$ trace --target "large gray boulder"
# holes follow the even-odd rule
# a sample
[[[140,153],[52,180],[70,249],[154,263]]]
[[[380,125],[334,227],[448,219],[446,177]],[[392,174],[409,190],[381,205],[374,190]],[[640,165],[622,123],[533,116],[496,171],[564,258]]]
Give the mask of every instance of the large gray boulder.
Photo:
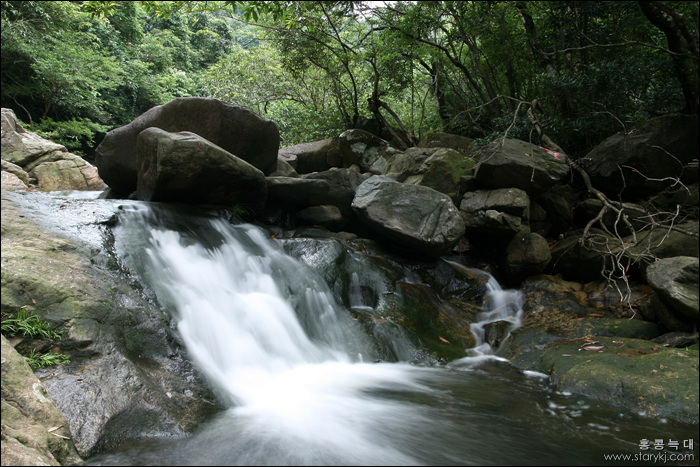
[[[217,99],[193,97],[191,98],[178,98],[149,110],[127,125],[111,130],[96,149],[96,165],[102,178],[113,189],[117,196],[127,196],[136,190],[138,165],[136,157],[136,146],[138,135],[147,128],[156,127],[169,132],[190,131],[213,143],[257,168],[267,175],[275,171],[280,140],[277,125],[245,108],[225,103]]]
[[[359,166],[363,172],[369,172],[375,174],[381,174],[392,156],[398,152],[390,143],[366,131],[359,129],[352,129],[344,132],[338,137],[338,141],[343,167]]]
[[[700,263],[698,257],[681,256],[662,259],[650,265],[646,271],[646,278],[649,283],[675,311],[689,320],[697,322],[700,316],[700,302],[698,286]]]
[[[671,185],[678,176],[687,184],[698,182],[698,172],[697,165],[692,169],[682,168],[691,161],[698,158],[699,148],[698,125],[698,115],[677,115],[658,116],[626,132],[621,132],[606,139],[597,146],[582,159],[583,165],[595,187],[615,198],[623,190],[625,195],[644,198]]]
[[[197,204],[216,204],[230,206],[238,204],[253,212],[259,212],[264,208],[267,192],[267,186],[264,174],[250,164],[197,135],[190,132],[169,133],[153,126],[139,133],[136,149],[139,164],[137,190],[138,199],[149,201],[176,201]]]
[[[526,192],[517,188],[505,188],[494,190],[478,190],[466,193],[462,199],[459,209],[467,231],[479,235],[488,235],[511,236],[516,233],[529,230],[529,217],[530,199]]]
[[[3,108],[1,117],[2,125],[2,150],[3,170],[13,174],[20,178],[28,187],[31,181],[40,190],[45,191],[68,190],[101,190],[105,188],[105,184],[99,176],[97,168],[93,166],[82,158],[67,151],[65,146],[52,142],[25,130],[17,120],[14,112],[10,109]],[[26,179],[23,175],[22,171],[26,174]]]
[[[465,232],[464,224],[457,209],[448,196],[427,187],[400,183],[386,176],[372,176],[358,187],[352,206],[357,215],[370,229],[379,234],[383,240],[429,256],[439,256],[449,253]]]
[[[398,153],[391,157],[382,173],[401,182],[424,186],[434,189],[449,196],[454,200],[461,194],[461,180],[465,177],[472,175],[475,160],[465,156],[456,150],[448,148],[410,148],[404,153]]]
[[[479,161],[476,168],[475,177],[478,183],[491,188],[506,188],[515,187],[532,194],[546,191],[555,185],[565,180],[569,173],[568,163],[564,160],[565,156],[550,152],[536,145],[521,140],[509,138],[500,138],[481,149],[475,156]]]
[[[281,159],[289,162],[295,169],[297,173],[302,174],[324,171],[329,169],[340,161],[340,148],[336,139],[326,139],[318,141],[305,143],[280,149],[278,155]]]

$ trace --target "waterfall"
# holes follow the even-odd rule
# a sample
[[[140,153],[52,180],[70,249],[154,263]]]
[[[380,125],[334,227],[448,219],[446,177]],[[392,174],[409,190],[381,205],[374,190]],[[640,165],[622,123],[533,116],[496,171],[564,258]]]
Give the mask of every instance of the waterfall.
[[[493,349],[486,339],[486,326],[495,323],[507,323],[504,340],[508,338],[513,330],[520,326],[523,313],[522,305],[523,301],[522,293],[518,290],[509,289],[505,291],[493,276],[483,271],[479,271],[489,277],[486,283],[486,292],[482,306],[486,310],[477,314],[477,321],[469,325],[475,340],[475,346],[467,350],[470,356],[450,362],[449,366],[456,368],[465,368],[488,359],[507,361],[506,359],[493,355],[499,349]],[[458,263],[448,261],[454,268],[469,269]]]
[[[190,220],[184,223],[176,216],[136,203],[125,207],[120,219],[119,246],[126,261],[155,292],[159,300],[172,314],[191,358],[229,405],[231,420],[246,420],[245,438],[257,439],[261,432],[276,433],[265,445],[303,440],[313,446],[312,452],[320,451],[352,463],[380,462],[394,464],[413,464],[413,460],[390,445],[379,444],[387,429],[401,431],[396,422],[406,423],[410,427],[431,425],[420,412],[390,400],[403,392],[432,393],[419,379],[432,370],[404,364],[367,364],[362,361],[373,352],[367,338],[348,312],[335,303],[331,291],[311,268],[289,256],[258,228],[250,225],[233,225],[219,218],[199,220],[205,224],[201,230]],[[369,393],[383,394],[370,398]]]
[[[467,351],[471,355],[442,366],[427,367],[405,363],[375,363],[373,339],[389,337],[367,335],[348,309],[337,304],[326,282],[308,265],[286,254],[281,245],[262,229],[249,225],[232,225],[216,213],[183,214],[174,207],[137,202],[122,203],[118,225],[112,229],[118,260],[170,314],[190,357],[228,408],[185,437],[146,439],[90,458],[90,465],[556,465],[572,459],[584,465],[598,464],[604,453],[624,450],[650,433],[637,417],[551,390],[541,379],[504,363],[486,341],[487,327],[499,321],[505,336],[519,324],[522,313],[520,292],[503,289],[489,276],[482,311],[472,328],[477,346]],[[360,286],[366,279],[349,272],[349,305],[354,313],[366,312],[377,298]],[[669,438],[675,436],[655,425],[654,436]]]
[[[487,291],[484,303],[485,311],[477,314],[478,321],[470,325],[471,330],[475,338],[476,344],[474,348],[469,350],[476,356],[493,354],[494,350],[486,340],[485,331],[485,326],[498,322],[505,322],[509,323],[507,330],[507,336],[515,329],[520,326],[523,312],[522,307],[522,295],[520,291],[511,289],[504,291],[494,277],[489,275],[488,281],[486,285]]]

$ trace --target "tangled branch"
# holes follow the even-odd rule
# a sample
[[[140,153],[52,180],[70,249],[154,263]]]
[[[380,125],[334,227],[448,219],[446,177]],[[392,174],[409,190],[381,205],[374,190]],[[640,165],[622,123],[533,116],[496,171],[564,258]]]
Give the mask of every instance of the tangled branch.
[[[634,318],[635,312],[631,299],[632,295],[630,280],[630,272],[633,265],[641,263],[649,263],[659,259],[653,250],[665,242],[681,215],[679,205],[674,212],[651,212],[646,208],[646,216],[638,216],[633,223],[628,214],[629,208],[624,206],[622,202],[612,200],[600,190],[594,187],[589,175],[579,162],[573,160],[544,132],[544,128],[536,113],[544,111],[536,98],[528,107],[527,114],[543,145],[559,153],[568,164],[571,170],[580,176],[588,192],[603,203],[600,211],[587,223],[579,240],[579,244],[583,247],[601,254],[604,260],[601,275],[618,293],[622,302],[628,306]],[[671,181],[673,186],[681,186],[690,193],[689,189],[681,182],[680,176],[655,179],[647,177],[634,167],[623,166],[651,181]],[[591,232],[594,225],[603,230],[607,235]],[[605,221],[612,215],[614,220],[610,229]],[[664,232],[660,239],[652,234],[660,229]],[[619,171],[625,179],[621,166]],[[620,287],[620,281],[624,283],[624,287]]]

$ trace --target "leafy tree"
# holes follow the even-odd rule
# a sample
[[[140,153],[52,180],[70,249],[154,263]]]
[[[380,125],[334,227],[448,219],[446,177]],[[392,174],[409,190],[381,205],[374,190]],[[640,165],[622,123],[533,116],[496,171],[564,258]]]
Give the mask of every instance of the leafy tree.
[[[423,132],[441,130],[482,138],[506,132],[511,136],[530,139],[532,129],[522,109],[536,99],[543,105],[538,120],[574,157],[584,153],[605,136],[653,115],[675,111],[697,112],[698,86],[698,5],[694,2],[447,1],[413,2],[397,1],[374,7],[358,1],[269,2],[261,1],[79,2],[2,2],[2,102],[27,121],[92,122],[112,126],[124,124],[149,108],[178,96],[209,95],[247,106],[278,122],[289,143],[331,135],[369,118],[381,123],[398,144],[412,145]]]
[[[226,20],[210,12],[192,13],[172,11],[169,15],[150,15],[143,2],[22,2],[2,1],[2,106],[16,109],[16,114],[34,131],[57,141],[78,152],[89,153],[100,134],[112,127],[127,123],[148,109],[177,97],[204,94],[199,74],[220,58],[233,40],[232,28]]]
[[[284,139],[284,145],[291,145],[315,139],[322,139],[328,135],[341,132],[344,128],[332,87],[321,73],[313,70],[309,72],[296,74],[284,69],[281,59],[275,48],[268,44],[264,43],[252,49],[246,49],[239,45],[233,47],[229,55],[207,70],[203,77],[206,95],[247,107],[259,114],[276,122]]]
[[[114,89],[123,71],[116,61],[99,50],[97,37],[86,29],[87,16],[72,2],[2,2],[2,93],[3,105],[9,101],[21,108],[30,124],[35,118],[41,120],[50,115],[70,118],[80,116],[87,116],[98,119],[103,116],[102,91]]]

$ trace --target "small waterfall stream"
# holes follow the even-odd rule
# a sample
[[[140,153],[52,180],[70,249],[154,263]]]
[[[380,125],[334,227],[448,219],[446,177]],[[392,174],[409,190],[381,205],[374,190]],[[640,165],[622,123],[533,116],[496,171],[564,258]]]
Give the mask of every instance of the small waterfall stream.
[[[488,310],[472,328],[478,344],[468,356],[444,366],[423,366],[406,363],[376,363],[372,340],[353,318],[352,311],[337,304],[327,284],[313,269],[285,253],[283,248],[260,229],[250,225],[234,225],[213,216],[184,216],[169,209],[136,202],[124,203],[114,233],[119,260],[143,282],[171,314],[189,355],[229,408],[185,438],[146,439],[90,458],[89,465],[548,465],[601,463],[603,453],[633,449],[640,438],[657,436],[652,432],[639,433],[637,415],[552,391],[541,376],[524,374],[494,356],[484,340],[484,325],[505,320],[517,327],[521,313],[519,292],[502,290],[494,280],[490,285]],[[368,306],[360,294],[352,306]]]
[[[467,351],[469,356],[450,362],[449,366],[455,368],[464,368],[488,360],[507,361],[506,359],[495,356],[494,352],[498,350],[491,347],[486,338],[486,327],[493,323],[508,323],[505,339],[509,337],[511,332],[521,325],[523,298],[520,291],[510,289],[504,290],[495,278],[482,270],[482,274],[488,274],[488,280],[486,284],[486,292],[483,305],[485,311],[478,313],[476,322],[470,324],[470,328],[475,340],[475,346]],[[462,265],[448,260],[448,263],[456,268],[467,269]]]

